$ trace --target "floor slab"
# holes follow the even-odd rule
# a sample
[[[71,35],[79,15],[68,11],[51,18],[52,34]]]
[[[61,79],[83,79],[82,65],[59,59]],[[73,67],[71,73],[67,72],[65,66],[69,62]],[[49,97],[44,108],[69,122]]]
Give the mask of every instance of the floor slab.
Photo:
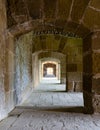
[[[47,84],[41,83],[36,89],[35,87],[32,93],[28,99],[23,102],[20,106],[29,107],[44,109],[60,109],[70,107],[82,107],[84,106],[83,99],[83,93],[79,92],[78,93],[76,92],[65,92],[65,84],[54,84],[56,83],[49,84],[51,83]]]
[[[92,115],[83,114],[75,113],[56,112],[40,111],[35,111],[32,109],[20,109],[16,108],[12,113],[10,113],[9,117],[4,120],[1,122],[0,123],[0,130],[100,130],[100,114]]]

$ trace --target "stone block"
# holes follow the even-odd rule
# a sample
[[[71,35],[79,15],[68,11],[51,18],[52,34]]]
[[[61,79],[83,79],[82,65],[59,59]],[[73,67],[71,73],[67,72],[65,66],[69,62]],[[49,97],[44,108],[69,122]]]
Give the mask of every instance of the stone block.
[[[72,0],[58,0],[58,11],[57,18],[60,19],[66,19],[66,21],[69,15],[70,8],[71,6]]]
[[[89,3],[90,0],[81,0],[81,3],[80,0],[75,0],[73,4],[73,8],[71,14],[72,20],[76,22],[80,22],[78,21],[82,18],[85,8],[86,8],[88,3]],[[80,7],[81,7],[81,8],[80,9]]]
[[[90,35],[84,39],[83,42],[83,55],[86,51],[87,52],[92,50],[92,36]]]
[[[84,105],[84,113],[89,114],[93,114],[94,112],[92,101],[92,93],[87,91],[83,91]],[[84,81],[83,80],[83,82],[84,82]],[[84,86],[83,85],[83,87],[84,87]]]
[[[50,0],[44,0],[44,10],[45,14],[44,14],[46,19],[48,20],[54,18],[55,18],[56,4],[57,0],[53,0],[49,1]]]
[[[95,93],[92,100],[93,104],[94,112],[96,113],[100,113],[100,95],[96,94]]]
[[[100,49],[100,32],[97,32],[93,34],[92,39],[92,49],[96,50]]]
[[[14,41],[14,37],[9,35],[9,33],[6,39],[6,49],[7,49],[13,53],[14,53],[15,49],[14,47],[15,47]]]
[[[100,9],[100,1],[98,0],[91,0],[90,5],[95,8],[98,9]]]
[[[36,1],[30,0],[31,1],[27,0],[28,10],[29,8],[29,13],[32,19],[37,19],[42,18],[41,14],[43,10],[42,10],[41,6],[42,4],[41,0],[34,0]],[[40,9],[41,7],[41,11]]]
[[[93,54],[89,53],[88,54],[83,56],[83,72],[88,73],[90,73],[91,75],[92,71],[92,55]]]
[[[100,11],[96,11],[90,8],[88,8],[85,13],[84,19],[83,22],[86,27],[92,29],[99,29],[100,27],[100,23],[98,19],[100,19]]]
[[[93,73],[100,73],[100,53],[93,53],[92,58],[93,56],[93,67],[92,65],[93,69]]]
[[[67,72],[76,72],[77,70],[77,64],[67,64]]]
[[[97,76],[93,76],[92,83],[92,91],[97,94],[100,94],[100,73],[99,76],[95,77]]]
[[[83,73],[83,90],[90,93],[92,90],[92,75],[87,74]]]

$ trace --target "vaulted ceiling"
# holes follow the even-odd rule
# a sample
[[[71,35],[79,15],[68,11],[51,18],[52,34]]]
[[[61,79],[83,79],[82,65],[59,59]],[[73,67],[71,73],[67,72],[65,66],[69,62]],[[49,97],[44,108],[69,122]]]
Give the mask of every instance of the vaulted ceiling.
[[[8,29],[13,35],[17,35],[33,30],[37,34],[46,33],[50,33],[52,32],[56,34],[57,33],[61,33],[65,35],[68,34],[68,35],[77,36],[84,38],[85,37],[91,32],[98,30],[100,30],[100,0],[7,0],[7,17]]]

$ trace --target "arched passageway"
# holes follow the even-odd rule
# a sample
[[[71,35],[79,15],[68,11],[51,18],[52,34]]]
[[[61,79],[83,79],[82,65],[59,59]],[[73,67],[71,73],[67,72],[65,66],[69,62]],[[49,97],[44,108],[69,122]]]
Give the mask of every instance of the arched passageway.
[[[50,5],[50,0],[36,0],[38,1],[30,0],[25,0],[27,1],[19,0],[16,3],[16,0],[8,0],[6,1],[0,1],[1,8],[0,15],[0,49],[1,47],[0,56],[0,93],[1,97],[0,104],[1,104],[0,111],[0,119],[4,118],[16,105],[20,103],[28,97],[33,88],[33,84],[37,85],[39,78],[37,69],[34,70],[36,76],[32,75],[32,54],[33,54],[45,51],[50,52],[57,52],[63,53],[66,57],[66,69],[68,73],[66,73],[66,86],[70,86],[70,88],[67,88],[67,91],[71,89],[72,85],[76,86],[76,82],[71,81],[70,79],[74,79],[75,81],[79,81],[77,77],[82,77],[78,83],[81,87],[83,91],[84,103],[84,107],[83,111],[86,113],[100,112],[100,102],[99,104],[100,96],[100,86],[99,88],[100,80],[100,46],[99,42],[100,38],[100,21],[99,23],[100,15],[100,11],[99,2],[96,0],[83,0],[80,6],[80,0],[52,0]],[[82,50],[74,48],[77,40],[74,39],[73,46],[71,43],[71,39],[77,38],[80,42],[80,38],[83,41]],[[34,63],[35,68],[38,67],[38,54],[34,58],[35,65]],[[82,58],[79,57],[80,60],[76,62],[77,55],[82,52]],[[82,70],[83,73],[76,74],[75,72]],[[72,56],[68,53],[70,48],[71,54],[76,51]],[[83,66],[78,64],[83,63]],[[72,46],[68,47],[67,45],[72,45]],[[63,72],[61,77],[65,77],[63,76]],[[32,76],[35,80],[32,80]],[[37,81],[36,83],[33,81]],[[80,44],[77,45],[80,46]]]

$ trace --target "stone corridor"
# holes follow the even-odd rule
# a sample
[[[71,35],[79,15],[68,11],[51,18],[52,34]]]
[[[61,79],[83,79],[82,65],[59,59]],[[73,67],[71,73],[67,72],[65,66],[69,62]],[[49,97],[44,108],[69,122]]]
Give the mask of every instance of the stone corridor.
[[[0,122],[0,130],[100,130],[100,0],[0,0]],[[57,78],[58,80],[55,81],[47,87],[48,82],[50,83],[51,81],[45,81],[45,85],[41,78],[50,77],[48,76]],[[58,86],[53,85],[55,82]],[[13,115],[11,112],[14,110]],[[84,115],[89,114],[91,115]]]

